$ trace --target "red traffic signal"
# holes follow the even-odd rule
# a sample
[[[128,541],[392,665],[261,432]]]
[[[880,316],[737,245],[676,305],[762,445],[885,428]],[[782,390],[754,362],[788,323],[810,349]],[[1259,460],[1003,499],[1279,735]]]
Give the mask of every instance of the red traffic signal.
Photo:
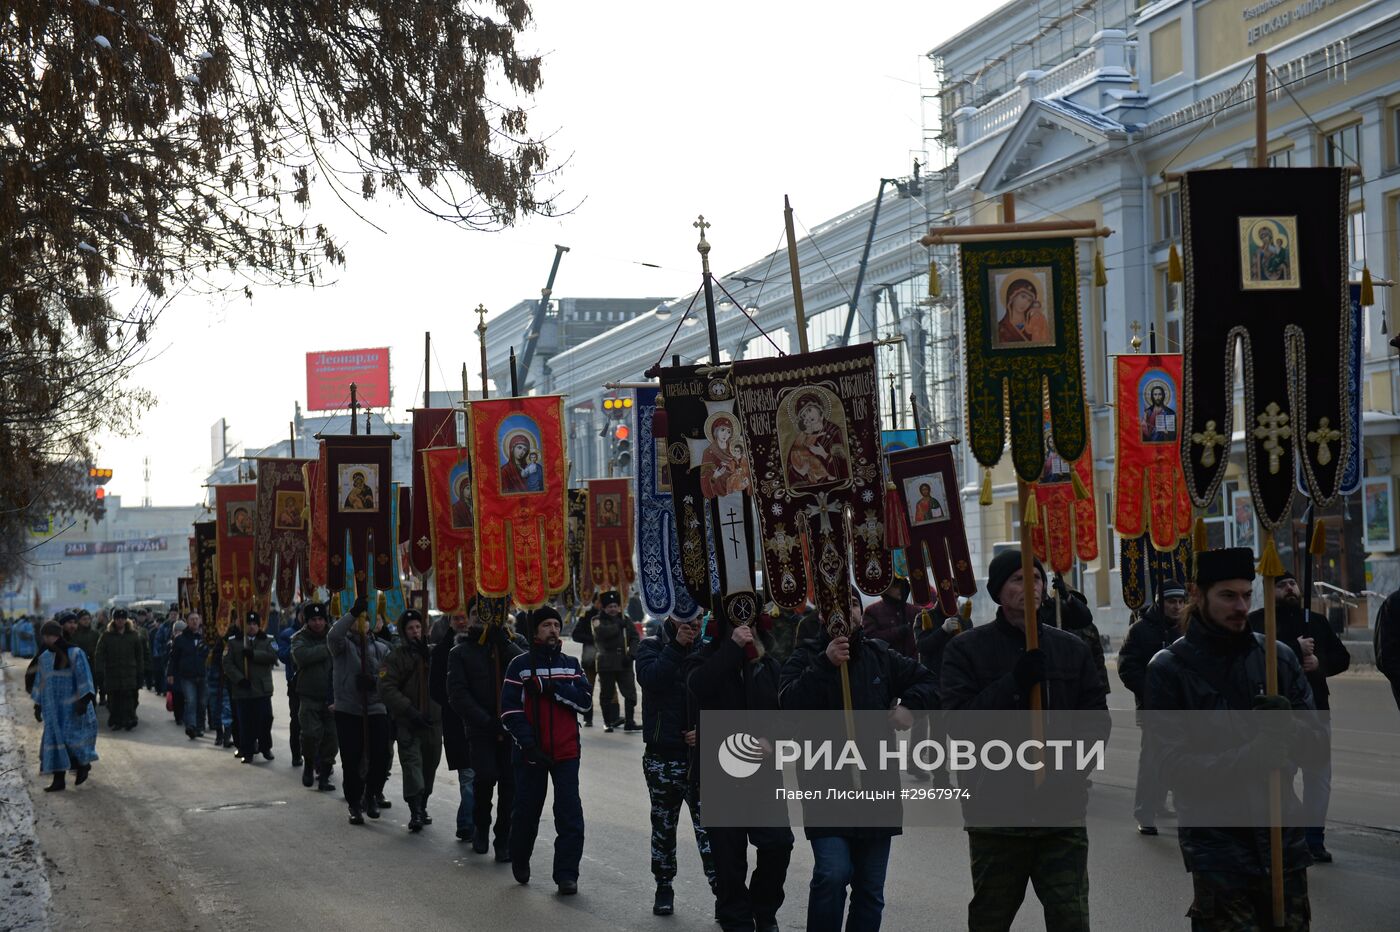
[[[624,424],[616,425],[614,432],[615,439],[619,441],[625,441],[629,439],[630,435],[630,428]]]
[[[102,502],[105,498],[105,490],[99,486],[95,491],[95,498],[98,502]]]

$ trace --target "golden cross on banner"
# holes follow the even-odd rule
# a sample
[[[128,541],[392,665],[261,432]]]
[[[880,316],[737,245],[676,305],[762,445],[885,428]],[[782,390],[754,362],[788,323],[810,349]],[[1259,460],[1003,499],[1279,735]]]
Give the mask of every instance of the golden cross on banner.
[[[1281,412],[1276,402],[1270,402],[1263,412],[1255,416],[1258,424],[1252,431],[1254,438],[1262,441],[1263,448],[1269,455],[1269,473],[1275,474],[1279,473],[1283,447],[1279,440],[1286,440],[1292,437],[1292,430],[1289,425],[1289,414]]]
[[[1215,465],[1217,460],[1215,448],[1223,445],[1227,438],[1218,432],[1216,421],[1207,420],[1204,431],[1191,434],[1191,438],[1193,442],[1204,447],[1200,460],[1202,467],[1209,468]]]
[[[488,312],[483,303],[479,305],[475,311],[479,316],[479,323],[476,329],[479,335],[484,336],[487,330],[485,319]]]
[[[1306,434],[1307,441],[1318,444],[1317,463],[1324,466],[1330,463],[1332,456],[1329,444],[1340,440],[1342,436],[1341,432],[1330,427],[1330,419],[1325,416],[1319,419],[1318,428]]]

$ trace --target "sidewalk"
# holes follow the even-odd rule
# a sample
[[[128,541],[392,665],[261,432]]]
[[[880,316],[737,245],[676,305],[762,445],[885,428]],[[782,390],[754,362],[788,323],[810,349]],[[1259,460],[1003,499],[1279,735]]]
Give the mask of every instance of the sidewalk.
[[[0,675],[0,847],[0,914],[4,928],[24,932],[47,930],[51,891],[35,829],[33,804],[28,791],[28,771],[33,765],[26,755],[21,732],[16,726],[15,716],[31,714],[31,702],[22,692],[22,678],[17,678],[18,689],[7,683],[7,677]]]

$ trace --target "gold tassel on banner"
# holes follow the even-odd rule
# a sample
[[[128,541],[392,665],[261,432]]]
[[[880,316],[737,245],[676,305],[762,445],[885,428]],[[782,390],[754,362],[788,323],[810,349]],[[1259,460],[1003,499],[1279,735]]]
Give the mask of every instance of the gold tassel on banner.
[[[1315,525],[1308,549],[1309,555],[1314,557],[1323,556],[1326,550],[1326,526],[1319,520]]]
[[[385,592],[380,591],[377,598],[376,607],[376,611],[377,617],[387,621],[386,612],[387,614],[387,602]]]
[[[1094,285],[1097,287],[1105,287],[1108,283],[1105,264],[1101,249],[1096,249],[1094,260]]]
[[[1074,497],[1076,501],[1085,501],[1090,498],[1090,494],[1084,484],[1077,470],[1070,469],[1071,481]]]
[[[1030,485],[1026,501],[1026,513],[1023,518],[1025,524],[1029,527],[1037,527],[1040,523],[1040,517],[1035,485]]]
[[[1266,534],[1266,541],[1258,567],[1260,575],[1276,579],[1283,574],[1284,569],[1272,534]]]
[[[1209,549],[1208,536],[1205,522],[1203,518],[1198,517],[1193,528],[1193,551],[1196,553],[1204,552]]]
[[[331,596],[331,616],[338,620],[342,615],[341,597],[338,591]]]
[[[1374,290],[1372,277],[1368,266],[1363,265],[1362,281],[1360,287],[1360,298],[1359,302],[1361,306],[1366,307],[1373,306],[1375,302]]]
[[[1182,263],[1175,242],[1172,242],[1170,246],[1168,264],[1168,283],[1180,283],[1184,281],[1184,277]]]
[[[928,272],[928,297],[939,297],[941,294],[941,283],[937,264],[936,260],[930,260]]]
[[[921,629],[926,632],[933,629],[934,624],[931,612],[926,609],[919,613]]]
[[[965,599],[959,608],[959,614],[965,623],[970,621],[973,607],[973,603],[971,599]]]
[[[993,493],[991,471],[990,469],[984,469],[984,477],[979,496],[979,505],[985,507],[993,505]]]

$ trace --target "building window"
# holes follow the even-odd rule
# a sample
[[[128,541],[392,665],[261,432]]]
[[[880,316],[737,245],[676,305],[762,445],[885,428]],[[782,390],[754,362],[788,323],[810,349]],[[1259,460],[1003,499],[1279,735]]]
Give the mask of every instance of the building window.
[[[1340,167],[1350,165],[1360,165],[1360,123],[1355,123],[1324,135],[1323,140],[1323,156],[1325,165],[1332,167]]]
[[[1181,211],[1180,190],[1175,188],[1158,196],[1159,234],[1159,240],[1178,240],[1181,235]]]
[[[1163,329],[1157,349],[1162,352],[1175,353],[1181,352],[1182,315],[1181,284],[1170,282],[1167,268],[1162,268],[1157,271],[1158,291]]]
[[[1353,277],[1359,276],[1360,270],[1365,266],[1366,259],[1365,215],[1364,210],[1355,210],[1349,216],[1349,250],[1348,254],[1351,271]]]
[[[1292,167],[1292,147],[1271,153],[1267,159],[1267,166],[1271,168],[1283,168]]]

